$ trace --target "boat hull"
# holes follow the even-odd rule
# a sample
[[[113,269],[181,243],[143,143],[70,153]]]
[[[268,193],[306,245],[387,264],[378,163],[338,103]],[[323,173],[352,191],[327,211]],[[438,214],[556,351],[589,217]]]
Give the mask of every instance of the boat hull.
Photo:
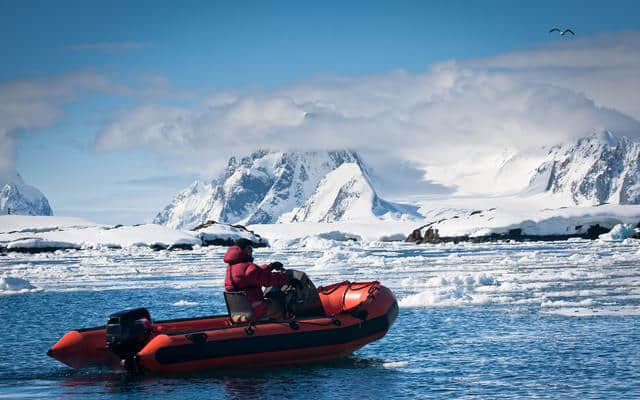
[[[177,373],[219,368],[241,368],[318,362],[348,355],[365,345],[383,337],[396,319],[398,312],[397,302],[390,290],[376,282],[354,283],[343,282],[318,290],[324,308],[329,315],[297,319],[293,321],[259,321],[249,324],[231,324],[227,315],[180,320],[158,321],[154,323],[154,332],[151,338],[134,357],[136,368],[157,373]],[[113,368],[121,368],[121,361],[105,347],[105,327],[68,332],[50,351],[49,355],[76,369],[97,364]],[[340,311],[334,314],[330,311]]]

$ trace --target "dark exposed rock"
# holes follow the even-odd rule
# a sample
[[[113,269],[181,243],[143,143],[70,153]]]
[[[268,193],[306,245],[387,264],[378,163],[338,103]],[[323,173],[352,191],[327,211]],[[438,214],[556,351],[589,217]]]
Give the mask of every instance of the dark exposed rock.
[[[412,233],[408,235],[408,236],[405,240],[405,242],[420,243],[422,243],[422,239],[423,239],[420,228],[416,228],[418,229],[414,229]]]
[[[250,233],[255,236],[258,240],[256,241],[250,240],[252,243],[252,247],[256,248],[268,246],[268,242],[259,235],[253,231],[248,229],[244,226],[239,224],[232,225],[227,225],[240,230]],[[202,246],[229,246],[233,245],[235,241],[232,239],[222,239],[218,238],[210,240],[205,239],[207,238],[202,238]],[[192,231],[198,231],[205,228],[216,224],[220,224],[218,221],[210,220],[193,228]],[[221,224],[226,225],[228,224]]]
[[[425,234],[423,238],[423,242],[435,243],[439,243],[441,241],[439,236],[438,229],[434,229],[433,227],[429,227],[425,232]]]
[[[193,250],[193,246],[192,244],[188,244],[185,243],[181,244],[174,244],[168,247],[168,250],[172,251],[175,250]]]
[[[566,234],[542,235],[532,235],[522,234],[522,229],[518,228],[509,230],[507,233],[492,233],[488,235],[473,237],[469,237],[468,235],[443,237],[439,236],[438,229],[430,227],[426,230],[423,239],[414,241],[418,244],[425,243],[437,244],[435,243],[455,243],[464,242],[479,243],[511,240],[520,242],[527,241],[561,241],[573,238],[577,238],[595,240],[602,234],[607,233],[612,229],[603,227],[598,224],[595,224],[590,226],[586,233]],[[415,230],[410,236],[415,235]],[[637,238],[635,234],[632,238]],[[419,231],[416,235],[420,235]]]
[[[469,237],[468,235],[458,236],[441,236],[438,229],[434,226],[447,220],[459,218],[459,216],[455,216],[431,222],[413,230],[404,241],[418,244],[425,243],[430,243],[434,244],[451,242],[455,243],[464,242],[469,242],[476,243],[508,240],[521,241],[560,241],[572,238],[577,238],[595,240],[601,235],[609,232],[612,228],[603,227],[599,224],[593,224],[589,226],[585,233],[584,229],[584,225],[575,225],[575,233],[569,234],[537,235],[531,235],[523,234],[521,228],[510,229],[507,233],[492,233],[488,235]],[[482,213],[482,210],[477,210],[472,212],[469,216]],[[640,232],[633,235],[632,238],[640,238]],[[486,211],[496,211],[495,207]],[[640,221],[636,226],[640,229]]]
[[[53,252],[60,250],[78,250],[78,247],[33,247],[13,247],[4,249],[7,253],[10,252],[20,253],[33,254]]]
[[[208,241],[203,240],[203,245],[206,246],[222,246],[226,247],[231,246],[235,244],[235,240],[229,239],[223,239],[217,238],[219,239],[207,240]],[[264,247],[267,245],[260,244],[252,241],[252,247]]]
[[[591,225],[587,231],[586,235],[582,237],[586,239],[596,239],[602,234],[607,233],[612,229],[608,228],[602,227],[598,224],[594,224],[596,225]]]
[[[167,250],[171,251],[180,250],[193,250],[193,245],[184,243],[182,244],[177,244],[167,245],[160,243],[156,243],[152,245],[151,244],[150,248],[155,251]]]
[[[218,222],[214,220],[209,220],[191,229],[191,231],[199,231],[199,230],[213,225],[218,224]]]

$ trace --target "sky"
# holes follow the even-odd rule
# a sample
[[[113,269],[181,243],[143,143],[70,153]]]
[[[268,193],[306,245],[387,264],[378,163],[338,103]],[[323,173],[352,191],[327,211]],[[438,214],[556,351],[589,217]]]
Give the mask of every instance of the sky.
[[[56,215],[82,216],[103,223],[134,223],[148,221],[194,179],[214,177],[231,156],[243,156],[256,149],[311,150],[353,148],[372,166],[381,195],[394,200],[422,194],[481,193],[505,157],[576,139],[602,129],[640,139],[640,6],[634,1],[540,1],[529,4],[511,1],[195,2],[20,2],[0,0],[0,170],[14,169],[46,195]],[[549,34],[551,27],[572,28],[576,36]]]

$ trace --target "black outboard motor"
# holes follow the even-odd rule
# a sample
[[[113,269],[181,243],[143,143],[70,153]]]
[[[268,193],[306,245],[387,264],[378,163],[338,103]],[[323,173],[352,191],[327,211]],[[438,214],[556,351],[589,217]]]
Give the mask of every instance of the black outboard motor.
[[[106,340],[107,348],[125,361],[124,366],[129,370],[132,365],[133,356],[144,347],[148,341],[152,331],[151,317],[149,311],[145,308],[136,308],[121,311],[110,315],[107,322],[106,329]]]

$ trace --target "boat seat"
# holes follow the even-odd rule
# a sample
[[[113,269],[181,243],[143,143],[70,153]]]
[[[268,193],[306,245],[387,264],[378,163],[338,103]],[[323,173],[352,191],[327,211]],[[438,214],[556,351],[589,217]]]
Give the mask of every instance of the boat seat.
[[[245,291],[225,291],[224,296],[230,320],[232,324],[237,324],[251,322],[255,321],[255,317],[249,300],[248,299]]]

